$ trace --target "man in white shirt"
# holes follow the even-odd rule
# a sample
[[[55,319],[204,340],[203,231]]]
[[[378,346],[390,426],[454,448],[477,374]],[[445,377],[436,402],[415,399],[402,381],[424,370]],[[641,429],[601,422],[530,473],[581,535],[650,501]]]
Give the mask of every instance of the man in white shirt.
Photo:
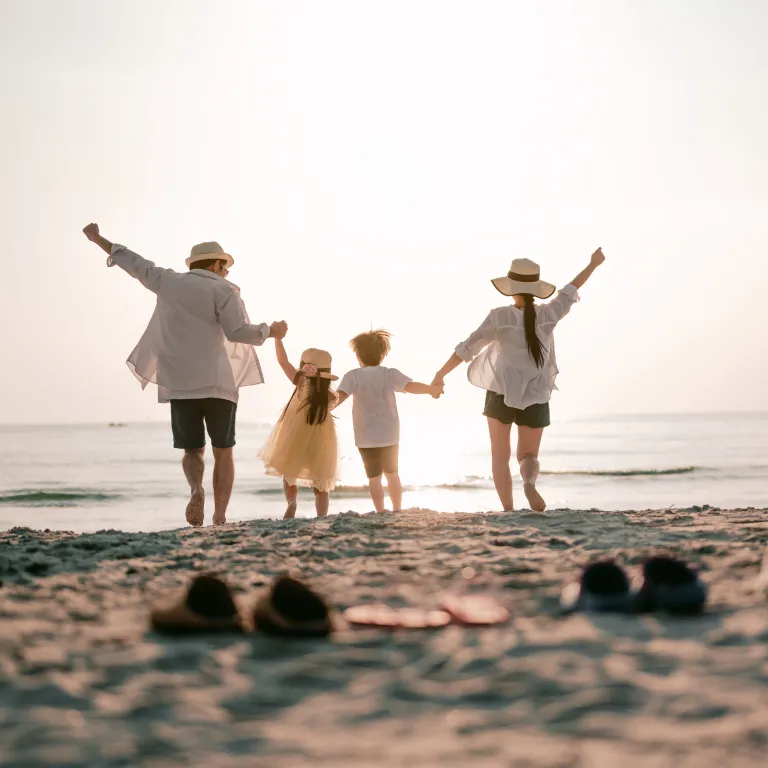
[[[107,265],[120,267],[157,296],[157,304],[147,329],[126,363],[144,388],[150,382],[157,384],[159,402],[170,402],[174,447],[184,450],[182,466],[192,492],[185,514],[188,524],[197,527],[203,525],[205,496],[203,487],[205,436],[206,429],[211,440],[214,457],[213,484],[215,506],[213,524],[224,524],[234,479],[235,426],[239,387],[263,383],[263,375],[253,346],[261,346],[268,337],[283,338],[288,330],[284,321],[251,325],[238,287],[225,279],[235,260],[215,242],[194,246],[186,262],[190,272],[180,273],[159,267],[121,245],[114,244],[100,235],[98,225],[90,224],[82,231],[108,254]]]
[[[384,512],[384,493],[382,475],[387,477],[387,488],[394,512],[400,512],[402,504],[402,489],[398,466],[400,426],[395,393],[429,394],[436,399],[442,395],[443,387],[413,381],[398,370],[384,367],[381,363],[390,350],[390,334],[382,329],[357,335],[350,343],[362,367],[346,373],[336,390],[339,396],[337,407],[349,397],[353,396],[353,423],[356,445],[361,455],[369,482],[369,489],[376,512]]]

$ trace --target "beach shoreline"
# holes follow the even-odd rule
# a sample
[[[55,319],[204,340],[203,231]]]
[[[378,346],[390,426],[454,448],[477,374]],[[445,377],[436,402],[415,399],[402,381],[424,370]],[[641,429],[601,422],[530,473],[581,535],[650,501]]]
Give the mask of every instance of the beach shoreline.
[[[343,514],[317,520],[239,522],[224,527],[139,533],[112,531],[84,534],[14,529],[0,533],[1,698],[0,763],[4,766],[304,766],[431,765],[599,766],[616,764],[688,767],[761,765],[768,750],[768,614],[765,595],[753,587],[768,543],[768,509],[723,510],[700,508],[615,512],[560,510],[544,513],[440,513],[414,509],[396,516]],[[390,632],[342,628],[330,641],[289,641],[263,636],[167,639],[148,631],[148,607],[177,595],[194,574],[206,571],[224,574],[245,612],[275,576],[288,572],[306,580],[339,609],[370,602],[429,607],[446,591],[484,589],[510,607],[510,623],[497,628]],[[706,614],[686,619],[663,616],[560,616],[559,594],[589,560],[613,556],[636,581],[643,558],[660,551],[683,558],[697,569],[711,594]]]

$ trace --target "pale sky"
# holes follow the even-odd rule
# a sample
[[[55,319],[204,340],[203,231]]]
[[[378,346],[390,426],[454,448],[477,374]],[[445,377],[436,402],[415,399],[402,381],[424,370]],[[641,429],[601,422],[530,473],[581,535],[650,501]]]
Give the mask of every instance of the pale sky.
[[[768,4],[759,0],[580,0],[542,3],[431,0],[234,2],[230,0],[0,0],[0,224],[2,254],[0,422],[27,423],[168,420],[153,387],[143,393],[124,362],[149,320],[155,297],[118,269],[106,270],[102,253],[81,235],[82,226],[96,220],[104,235],[167,267],[182,269],[191,244],[215,238],[237,259],[232,273],[254,322],[286,319],[291,327],[285,343],[294,362],[307,345],[328,348],[340,375],[355,364],[347,339],[373,325],[395,333],[389,364],[426,381],[492,308],[505,302],[488,281],[506,272],[513,257],[539,260],[543,278],[563,286],[587,263],[591,251],[601,245],[609,259],[582,291],[582,301],[557,329],[559,387],[552,404],[560,418],[621,413],[768,409],[765,284],[768,277]],[[272,421],[290,394],[269,342],[260,351],[267,384],[242,391],[240,419]],[[483,394],[466,383],[464,368],[449,377],[446,397],[437,406],[444,418],[479,418]]]

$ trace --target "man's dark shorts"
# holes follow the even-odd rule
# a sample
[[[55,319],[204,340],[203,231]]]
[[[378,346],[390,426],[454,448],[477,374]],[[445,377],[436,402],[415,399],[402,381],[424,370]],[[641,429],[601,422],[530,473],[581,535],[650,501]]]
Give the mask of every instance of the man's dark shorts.
[[[506,425],[516,424],[522,426],[533,428],[543,428],[550,426],[550,412],[549,403],[535,404],[523,409],[513,408],[505,404],[503,395],[487,391],[483,415],[497,420]]]
[[[222,449],[234,447],[235,443],[235,428],[237,404],[228,400],[217,398],[171,400],[171,420],[175,449],[198,450],[204,448],[206,443],[205,434],[206,427],[213,447]]]
[[[392,445],[392,446],[371,448],[358,448],[362,458],[366,472],[367,477],[370,479],[378,477],[384,474],[398,474],[398,463],[399,445]]]

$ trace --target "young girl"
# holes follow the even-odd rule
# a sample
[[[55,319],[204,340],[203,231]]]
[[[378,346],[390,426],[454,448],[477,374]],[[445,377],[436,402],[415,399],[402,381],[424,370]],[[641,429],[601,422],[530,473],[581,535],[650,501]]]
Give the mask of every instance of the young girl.
[[[295,384],[295,390],[260,454],[267,474],[282,477],[287,506],[284,518],[294,518],[297,506],[298,484],[313,487],[317,517],[328,515],[329,492],[334,489],[338,478],[339,454],[335,424],[330,412],[337,402],[337,395],[330,387],[330,382],[338,379],[331,374],[331,355],[324,350],[308,349],[304,351],[298,370],[289,362],[282,340],[275,338],[275,344],[277,359],[286,376]]]
[[[525,494],[533,511],[544,511],[547,505],[535,487],[540,469],[538,455],[544,428],[550,425],[549,403],[557,373],[553,333],[555,327],[578,299],[578,291],[606,258],[599,247],[591,256],[590,264],[559,292],[558,296],[546,304],[535,306],[534,297],[548,299],[556,290],[555,286],[541,280],[539,265],[527,259],[515,259],[507,276],[491,280],[499,292],[514,299],[514,304],[492,310],[480,327],[463,342],[436,375],[433,384],[442,385],[445,376],[463,362],[471,362],[467,375],[471,383],[486,390],[484,414],[488,420],[492,458],[492,472],[495,486],[504,510],[513,510],[512,479],[509,465],[511,454],[511,424],[518,425],[517,456]]]

